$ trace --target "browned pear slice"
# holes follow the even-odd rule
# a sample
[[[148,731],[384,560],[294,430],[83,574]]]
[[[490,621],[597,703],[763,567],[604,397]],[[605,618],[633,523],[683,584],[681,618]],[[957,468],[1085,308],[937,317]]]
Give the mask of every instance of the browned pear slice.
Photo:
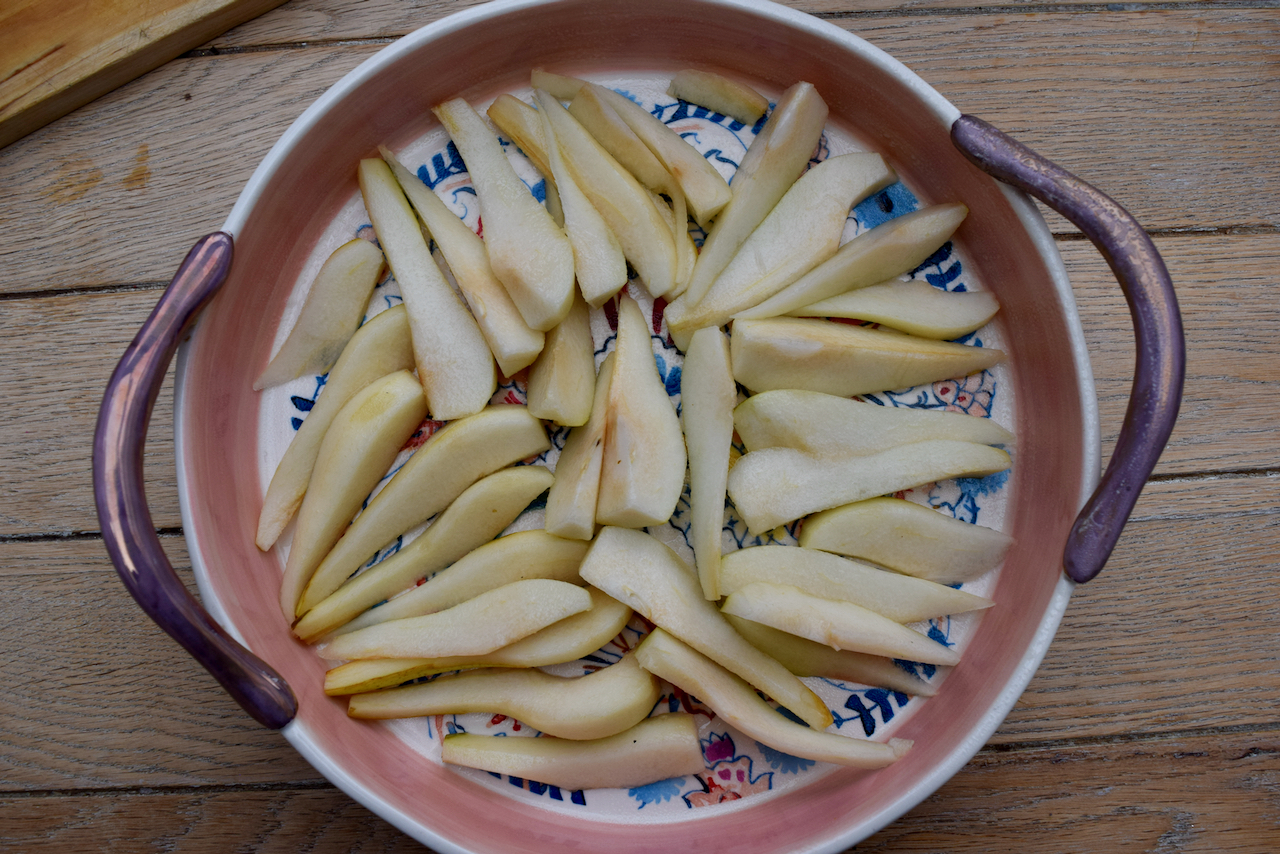
[[[556,479],[549,492],[546,509],[546,531],[559,536],[589,541],[595,534],[595,521],[604,451],[610,385],[613,373],[614,356],[611,352],[602,363],[595,387],[591,414],[586,424],[571,430],[556,465]]]
[[[924,282],[912,280],[887,282],[849,291],[788,312],[792,316],[848,318],[880,323],[913,335],[944,340],[954,339],[978,330],[998,312],[999,304],[993,295],[984,291],[946,291]]]
[[[550,184],[554,184],[546,144],[546,137],[539,111],[512,95],[503,93],[487,109],[487,115],[500,132],[512,140]]]
[[[694,716],[682,713],[673,713],[643,720],[630,729],[604,739],[581,741],[543,737],[534,738],[498,737],[461,733],[447,735],[441,744],[443,762],[531,780],[569,790],[612,787],[625,789],[702,772],[706,769]]]
[[[554,676],[535,669],[485,669],[443,676],[429,682],[352,696],[348,706],[348,715],[355,718],[380,719],[415,717],[438,714],[486,713],[509,716],[547,735],[580,741],[607,737],[630,728],[647,717],[661,693],[659,680],[638,665],[633,654],[626,654],[617,662],[577,678]]]
[[[346,344],[360,325],[383,264],[382,252],[370,242],[357,238],[341,245],[327,258],[311,285],[298,318],[282,346],[253,385],[254,390],[270,387],[304,375],[325,373],[337,360]]]
[[[271,479],[260,515],[256,538],[258,549],[270,550],[302,502],[322,440],[337,413],[350,398],[378,377],[415,367],[407,312],[403,305],[398,305],[375,316],[358,329],[331,370],[321,392],[287,448]]]
[[[681,376],[682,421],[688,450],[690,491],[690,531],[699,579],[706,599],[716,602],[721,596],[719,579],[725,509],[726,487],[734,425],[733,413],[737,395],[730,367],[728,343],[719,328],[704,328],[694,334],[686,355]]]
[[[675,74],[669,85],[668,94],[681,100],[705,107],[735,119],[749,126],[754,124],[769,108],[769,100],[751,87],[713,72],[693,69],[684,69]]]
[[[655,154],[611,105],[602,98],[598,87],[586,85],[584,80],[584,85],[569,105],[569,112],[592,136],[607,151],[642,184],[649,189],[668,194],[676,184],[671,175]]]
[[[794,756],[862,768],[879,768],[891,764],[911,747],[911,742],[892,738],[888,744],[858,739],[803,726],[785,718],[759,696],[751,685],[721,665],[666,631],[660,628],[649,634],[635,651],[642,667],[693,695],[706,704],[728,725],[761,743]]]
[[[493,273],[503,283],[529,327],[543,332],[557,325],[569,311],[574,290],[573,250],[563,230],[557,226],[515,172],[493,131],[465,100],[454,99],[436,106],[433,111],[455,144],[466,165],[478,198],[484,225],[484,241]]]
[[[341,536],[369,493],[384,476],[402,446],[426,415],[426,402],[419,384],[408,371],[397,371],[373,382],[350,399],[335,417],[320,446],[311,483],[298,512],[298,523],[286,564],[280,599],[285,616],[292,622],[301,592],[326,553]]]
[[[564,426],[578,426],[586,423],[591,414],[596,380],[593,339],[591,334],[589,308],[578,295],[570,312],[559,325],[546,333],[546,343],[543,351],[528,372],[527,403],[530,413],[536,417]]]

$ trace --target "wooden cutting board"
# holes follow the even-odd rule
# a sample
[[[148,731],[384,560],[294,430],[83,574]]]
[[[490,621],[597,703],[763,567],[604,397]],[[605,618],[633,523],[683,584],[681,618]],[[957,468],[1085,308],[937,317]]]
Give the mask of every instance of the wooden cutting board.
[[[0,0],[0,148],[7,145],[57,118],[239,24],[281,4],[284,0]]]

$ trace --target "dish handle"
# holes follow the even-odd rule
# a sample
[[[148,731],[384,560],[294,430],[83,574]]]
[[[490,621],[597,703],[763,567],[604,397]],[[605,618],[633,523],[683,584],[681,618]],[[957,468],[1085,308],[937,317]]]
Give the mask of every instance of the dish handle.
[[[1064,551],[1064,569],[1072,580],[1083,583],[1098,575],[1113,550],[1122,530],[1174,427],[1181,399],[1185,369],[1185,346],[1179,309],[1168,271],[1149,236],[1137,221],[1113,199],[980,119],[963,114],[951,127],[952,142],[971,161],[996,178],[1032,195],[1074,223],[1098,248],[1115,274],[1128,302],[1135,332],[1136,365],[1129,403],[1114,451],[1099,485],[1075,521]]]
[[[202,238],[188,254],[177,273],[119,362],[108,384],[95,431],[93,454],[94,492],[104,543],[121,579],[143,610],[217,679],[246,712],[267,727],[280,729],[296,716],[297,700],[282,676],[230,637],[208,614],[176,574],[161,546],[146,501],[143,479],[143,451],[151,413],[168,366],[182,338],[200,310],[221,286],[230,268],[233,251],[232,235],[218,232]]]

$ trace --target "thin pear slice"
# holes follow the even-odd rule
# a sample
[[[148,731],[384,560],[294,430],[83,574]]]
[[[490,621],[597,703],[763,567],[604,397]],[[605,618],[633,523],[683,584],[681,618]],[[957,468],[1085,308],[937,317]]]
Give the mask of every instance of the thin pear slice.
[[[503,93],[489,107],[486,114],[500,132],[512,140],[548,181],[554,183],[547,150],[545,133],[539,111],[512,95]]]
[[[572,101],[579,93],[586,83],[583,79],[553,73],[541,68],[534,68],[531,72],[530,83],[535,90],[539,89],[547,92],[560,101]]]
[[[272,548],[302,502],[324,436],[337,413],[348,400],[375,379],[400,370],[411,370],[415,365],[407,312],[402,304],[378,314],[358,329],[331,370],[321,393],[287,448],[271,479],[260,515],[256,538],[257,547],[264,551]]]
[[[971,580],[1000,564],[1013,540],[1004,532],[958,520],[927,507],[900,499],[880,497],[822,511],[807,519],[800,535],[801,546],[867,559],[918,578],[949,584]]]
[[[911,747],[911,741],[892,739],[888,744],[849,737],[802,726],[782,716],[759,696],[752,686],[713,660],[659,628],[649,634],[635,651],[642,667],[700,699],[730,726],[761,743],[794,756],[861,768],[880,768],[891,764]]]
[[[566,318],[557,326],[546,333],[546,343],[543,350],[528,372],[527,404],[531,415],[564,426],[578,426],[586,423],[592,410],[596,380],[593,339],[591,334],[589,308],[580,296],[575,296],[574,304]]]
[[[828,646],[749,620],[727,614],[726,618],[735,629],[752,644],[776,659],[799,677],[823,677],[888,689],[918,696],[928,697],[936,694],[936,688],[930,683],[906,671],[889,658],[846,650],[835,650]]]
[[[811,84],[800,81],[782,95],[762,130],[751,143],[731,183],[732,198],[721,212],[707,235],[685,295],[690,305],[696,305],[748,237],[765,218],[804,170],[820,139],[828,114],[828,107]]]
[[[730,365],[728,341],[718,328],[705,328],[695,332],[686,355],[681,377],[682,420],[689,455],[690,505],[690,532],[699,580],[706,600],[717,601],[721,596],[719,579],[727,481],[734,424],[733,412],[737,397]]]
[[[671,213],[670,223],[676,245],[677,263],[676,279],[674,287],[667,295],[668,299],[675,299],[685,292],[692,278],[692,273],[698,258],[698,248],[689,231],[688,222],[688,209],[684,195],[677,186],[671,193],[672,203],[670,209],[664,203],[659,207],[665,218],[668,209]]]
[[[910,387],[964,376],[986,370],[1004,359],[1004,352],[994,348],[968,346],[832,321],[801,318],[771,318],[763,320],[734,320],[731,352],[735,379],[756,393],[776,389],[803,389],[845,397]]]
[[[888,221],[850,240],[834,255],[780,292],[754,307],[737,313],[738,318],[761,318],[777,316],[853,289],[875,285],[915,269],[948,240],[967,216],[968,208],[961,204],[942,204],[928,207]]]
[[[842,650],[849,650],[910,661],[949,666],[960,662],[958,653],[920,633],[856,604],[814,596],[789,585],[754,582],[729,595],[722,605],[723,612],[750,620]]]
[[[668,94],[681,100],[705,107],[735,119],[750,127],[768,110],[769,100],[751,87],[712,72],[692,69],[685,69],[676,73],[669,84]]]
[[[887,282],[849,291],[788,312],[790,316],[848,318],[880,323],[912,335],[943,340],[951,340],[973,332],[985,325],[999,310],[999,303],[990,292],[948,292],[919,280]]]
[[[994,445],[1014,443],[1014,435],[991,419],[961,413],[881,405],[815,392],[791,389],[779,389],[753,395],[734,409],[734,427],[749,451],[772,447],[789,447],[816,455],[850,455],[874,453],[899,445],[934,439],[948,439]]]
[[[568,617],[510,645],[480,656],[457,656],[432,659],[375,659],[349,662],[327,671],[325,679],[325,693],[332,695],[359,693],[395,686],[420,677],[458,670],[483,667],[541,667],[579,660],[599,650],[615,638],[632,618],[632,610],[601,591],[588,587],[593,602],[591,609]]]
[[[379,147],[380,154],[390,168],[409,201],[438,245],[503,374],[509,377],[531,364],[543,348],[544,334],[529,327],[505,288],[492,271],[484,241],[454,214],[435,193],[399,162],[387,148]]]
[[[298,512],[298,523],[286,564],[280,598],[281,606],[290,623],[303,588],[325,555],[342,535],[370,492],[384,476],[401,448],[426,416],[426,402],[419,384],[408,371],[399,371],[374,381],[345,404],[335,417],[319,449],[311,483]]]
[[[581,741],[608,737],[629,728],[646,718],[661,694],[660,680],[641,668],[631,653],[617,662],[586,675],[574,677],[554,676],[535,669],[485,669],[443,676],[429,682],[352,696],[347,707],[350,718],[381,719],[416,717],[439,714],[487,713],[509,716],[547,735]]]
[[[500,469],[551,448],[544,426],[522,406],[498,405],[446,425],[414,453],[368,505],[324,559],[321,569],[327,577],[330,572],[343,579],[351,575],[377,552],[398,537],[443,510],[477,480]]]
[[[569,112],[592,136],[607,151],[644,186],[657,192],[668,193],[677,185],[670,173],[654,153],[610,104],[605,101],[595,86],[584,84],[569,105]]]
[[[666,545],[646,533],[626,528],[602,528],[580,569],[581,577],[748,681],[815,728],[824,729],[833,721],[830,711],[814,693],[782,665],[750,645],[733,630],[716,607],[704,597],[695,576]]]
[[[360,325],[383,264],[382,252],[370,242],[357,238],[341,245],[327,258],[311,285],[298,318],[282,346],[252,387],[257,391],[308,374],[324,374],[336,362],[345,346]]]
[[[843,457],[817,456],[788,448],[770,448],[751,452],[740,458],[729,473],[727,491],[752,534],[760,534],[814,512],[955,477],[981,477],[1009,468],[1010,456],[1002,450],[979,444],[946,440],[933,440],[899,446],[874,454]]]
[[[789,585],[817,597],[851,602],[899,623],[908,623],[990,607],[994,604],[991,600],[940,584],[891,572],[826,552],[800,547],[767,545],[741,549],[723,557],[720,576],[721,590],[727,596],[755,582]]]
[[[323,568],[338,570],[330,577],[316,571],[298,607],[304,615],[294,628],[297,637],[310,642],[345,624],[367,609],[460,559],[469,552],[496,537],[521,514],[536,497],[549,488],[554,478],[547,469],[537,466],[521,466],[502,470],[479,480],[462,492],[421,536],[389,558],[348,580],[344,567],[333,562]]]
[[[573,250],[563,230],[557,226],[514,171],[493,131],[464,99],[452,99],[433,108],[465,162],[479,203],[484,224],[484,241],[493,273],[503,283],[528,325],[538,331],[547,331],[559,323],[570,309],[574,288]]]
[[[547,579],[526,579],[483,593],[451,608],[422,616],[390,621],[339,636],[321,648],[321,654],[332,661],[377,658],[427,658],[462,655],[481,655],[511,644],[571,615],[589,610],[592,598],[583,588],[566,582]]]
[[[618,328],[612,379],[609,386],[601,477],[595,518],[600,524],[634,527],[663,524],[672,516],[683,489],[687,457],[680,424],[655,362],[648,323],[634,299],[621,298],[618,307]]]
[[[571,430],[556,465],[556,479],[549,492],[546,509],[546,530],[552,534],[573,539],[590,540],[595,534],[595,521],[604,451],[610,385],[613,372],[614,354],[610,353],[602,363],[595,387],[591,414],[586,424]]]
[[[400,290],[409,317],[419,381],[425,389],[431,416],[438,420],[451,420],[480,411],[488,402],[496,387],[496,374],[493,356],[473,316],[446,281],[429,251],[418,220],[388,166],[380,159],[362,159],[357,173],[364,204]]]
[[[447,735],[441,744],[443,762],[536,781],[568,790],[599,788],[631,788],[703,772],[705,765],[696,722],[691,714],[675,713],[646,719],[630,729],[604,739],[581,741],[545,737],[531,738],[498,737],[461,733]]]

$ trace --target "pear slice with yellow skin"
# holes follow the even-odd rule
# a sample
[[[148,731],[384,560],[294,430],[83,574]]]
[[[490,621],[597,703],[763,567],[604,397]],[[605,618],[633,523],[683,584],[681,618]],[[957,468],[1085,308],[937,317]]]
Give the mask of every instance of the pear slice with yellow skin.
[[[401,448],[426,416],[426,401],[419,384],[408,371],[397,371],[373,382],[350,399],[334,418],[319,449],[310,485],[298,512],[298,521],[282,580],[280,602],[287,619],[292,622],[302,590],[331,547],[340,538],[370,492],[384,476]]]
[[[337,413],[350,398],[377,378],[401,370],[411,370],[415,365],[407,312],[403,305],[398,305],[375,316],[358,329],[331,370],[321,393],[287,448],[270,481],[260,514],[256,538],[257,547],[265,552],[272,547],[301,504],[324,436]]]
[[[705,767],[697,725],[692,715],[673,713],[643,720],[630,729],[603,739],[584,741],[550,738],[499,737],[460,733],[445,736],[441,749],[443,762],[536,781],[568,790],[599,788],[633,788],[665,780],[703,772]]]
[[[580,677],[553,676],[536,669],[484,669],[443,676],[429,682],[351,696],[347,713],[352,718],[373,719],[405,718],[439,714],[485,713],[509,716],[549,736],[578,740],[605,738],[629,728],[646,718],[661,694],[660,680],[641,668],[631,653],[615,663]]]
[[[592,136],[607,151],[642,184],[649,189],[662,193],[669,193],[676,183],[661,161],[614,108],[602,98],[599,88],[583,82],[583,86],[572,99],[568,111]]]
[[[728,725],[761,743],[793,756],[861,768],[880,768],[891,764],[910,748],[911,742],[894,738],[887,744],[825,732],[824,728],[808,728],[787,719],[762,699],[750,684],[660,627],[649,634],[634,651],[642,667],[696,697],[708,706]]]
[[[530,81],[531,85],[535,90],[540,89],[547,92],[560,101],[572,101],[586,84],[585,80],[548,71],[542,68],[535,68],[531,70]]]
[[[769,100],[751,87],[713,72],[685,68],[674,75],[668,87],[668,94],[681,100],[705,107],[735,119],[750,127],[768,110]]]
[[[546,143],[546,137],[539,111],[512,95],[503,93],[491,104],[486,114],[500,132],[512,140],[548,181],[554,184]]]
[[[730,366],[728,343],[719,328],[704,328],[694,333],[684,361],[681,377],[682,423],[688,448],[690,493],[690,534],[699,578],[706,600],[717,601],[720,597],[720,573],[727,479],[734,426],[733,412],[737,394]]]
[[[788,312],[789,316],[850,318],[879,323],[912,335],[943,340],[952,340],[975,331],[989,322],[999,310],[999,304],[993,295],[984,291],[946,291],[921,281],[890,281],[846,292]]]
[[[528,372],[527,405],[531,414],[540,419],[571,427],[586,424],[592,411],[596,378],[593,337],[591,333],[589,309],[581,296],[577,296],[569,314],[559,325],[546,333],[546,343],[543,350]]]
[[[610,353],[602,363],[596,381],[591,414],[586,424],[570,430],[556,465],[556,479],[548,494],[545,525],[547,532],[563,537],[589,541],[595,534],[597,505],[604,451],[609,393],[613,372],[614,354]]]

